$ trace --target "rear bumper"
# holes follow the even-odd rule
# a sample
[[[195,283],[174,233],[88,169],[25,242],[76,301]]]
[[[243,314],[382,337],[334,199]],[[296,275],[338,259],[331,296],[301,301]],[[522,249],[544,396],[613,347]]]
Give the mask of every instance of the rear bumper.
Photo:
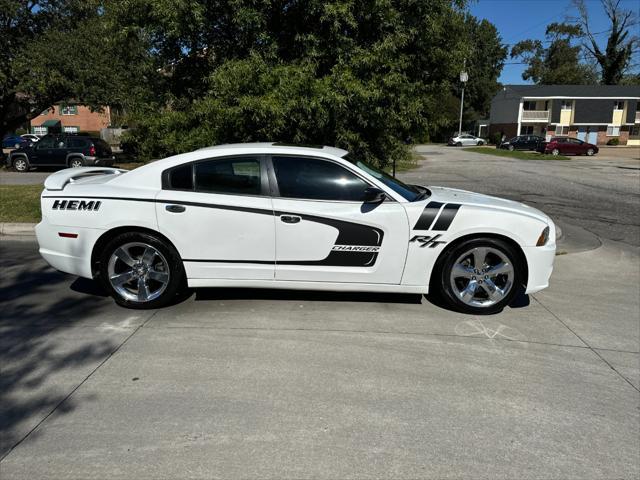
[[[114,165],[115,161],[115,157],[102,157],[104,158],[90,157],[86,156],[85,161],[88,166],[102,166],[109,167]]]
[[[86,278],[92,278],[91,257],[93,246],[104,230],[75,227],[69,227],[53,225],[44,220],[35,226],[35,231],[40,253],[47,263],[57,270]],[[76,238],[61,237],[60,233],[78,234]]]

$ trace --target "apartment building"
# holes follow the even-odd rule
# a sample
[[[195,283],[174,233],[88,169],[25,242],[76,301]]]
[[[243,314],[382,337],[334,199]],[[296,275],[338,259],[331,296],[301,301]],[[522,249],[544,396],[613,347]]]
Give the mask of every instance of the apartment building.
[[[595,144],[606,144],[612,139],[617,139],[620,145],[640,145],[640,86],[614,85],[507,85],[493,98],[491,106],[489,134],[503,133],[508,137],[530,134],[540,135],[548,139],[561,135],[573,137]]]
[[[109,107],[104,107],[102,112],[92,112],[89,107],[76,104],[58,104],[44,111],[37,117],[31,121],[31,133],[39,135],[44,135],[48,133],[68,133],[91,132],[99,132],[111,124],[111,112]]]

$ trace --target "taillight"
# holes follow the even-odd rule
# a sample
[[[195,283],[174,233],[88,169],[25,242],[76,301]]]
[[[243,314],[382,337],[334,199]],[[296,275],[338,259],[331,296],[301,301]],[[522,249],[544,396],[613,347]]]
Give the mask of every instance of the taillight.
[[[89,155],[91,156],[95,156],[96,154],[96,150],[94,145],[91,145],[89,149]]]

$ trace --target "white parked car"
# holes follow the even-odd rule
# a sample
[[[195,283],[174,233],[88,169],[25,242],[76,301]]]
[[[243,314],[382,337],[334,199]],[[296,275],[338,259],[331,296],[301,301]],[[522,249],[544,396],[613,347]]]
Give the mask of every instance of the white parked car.
[[[470,134],[462,134],[460,135],[456,135],[450,138],[448,142],[449,146],[477,146],[484,145],[485,141],[481,138],[474,136]]]
[[[150,309],[171,303],[184,287],[239,287],[409,293],[424,294],[435,291],[454,309],[471,313],[496,312],[511,302],[518,291],[535,292],[548,286],[556,249],[554,223],[543,212],[516,202],[449,188],[407,185],[350,156],[346,151],[329,147],[303,147],[261,143],[216,146],[156,161],[131,171],[108,168],[74,168],[56,172],[46,179],[41,203],[43,218],[36,228],[41,255],[57,270],[99,280],[121,306]]]

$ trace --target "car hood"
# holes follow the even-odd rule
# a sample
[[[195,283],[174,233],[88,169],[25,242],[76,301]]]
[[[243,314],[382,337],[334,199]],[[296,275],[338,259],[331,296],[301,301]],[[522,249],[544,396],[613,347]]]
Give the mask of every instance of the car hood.
[[[549,224],[549,217],[542,212],[534,208],[522,203],[497,197],[477,193],[468,191],[443,187],[439,187],[429,186],[432,194],[429,200],[445,203],[456,203],[464,205],[481,207],[512,212],[528,216],[539,220]]]

